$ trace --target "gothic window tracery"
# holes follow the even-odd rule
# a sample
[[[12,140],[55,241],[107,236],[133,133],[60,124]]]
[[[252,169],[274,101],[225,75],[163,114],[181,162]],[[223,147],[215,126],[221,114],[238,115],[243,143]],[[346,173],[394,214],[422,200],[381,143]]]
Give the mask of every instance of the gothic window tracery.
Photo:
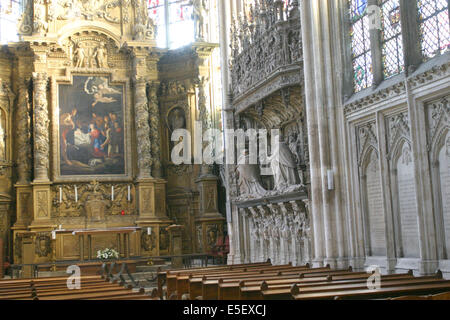
[[[428,59],[445,52],[450,48],[450,30],[449,21],[448,0],[419,0],[418,4],[420,27],[422,52],[424,59]]]
[[[352,57],[354,84],[355,93],[371,86],[373,81],[372,64],[372,57],[370,47],[369,20],[367,13],[367,0],[350,0],[350,17],[351,27],[350,32],[352,48]]]
[[[382,2],[381,6],[382,26],[382,43],[383,65],[383,72],[385,79],[404,71],[403,43],[402,34],[402,29],[400,15],[400,5],[399,0],[387,0]]]

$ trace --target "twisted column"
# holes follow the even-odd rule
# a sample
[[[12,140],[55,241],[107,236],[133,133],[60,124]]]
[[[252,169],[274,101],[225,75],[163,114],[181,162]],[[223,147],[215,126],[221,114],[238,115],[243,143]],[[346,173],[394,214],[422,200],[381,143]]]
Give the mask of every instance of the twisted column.
[[[151,157],[151,148],[150,133],[149,118],[148,101],[146,91],[146,80],[142,78],[134,78],[135,90],[135,118],[136,134],[138,165],[138,179],[142,179],[151,178],[151,166],[152,162]]]
[[[23,78],[19,79],[18,94],[18,98],[16,118],[17,132],[18,134],[16,138],[17,144],[17,151],[18,181],[19,184],[28,184],[31,179],[31,155],[30,132],[30,117],[29,110],[30,106],[29,101],[28,80]]]
[[[48,75],[44,72],[33,72],[34,96],[34,159],[35,181],[49,181],[48,168],[49,170],[49,116],[48,112],[47,89]]]
[[[157,91],[158,87],[156,83],[154,83],[150,86],[149,95],[149,99],[148,103],[149,107],[150,127],[150,135],[152,138],[151,151],[153,163],[153,170],[154,176],[158,178],[162,176],[161,167],[161,150],[160,121],[160,117],[158,104]]]

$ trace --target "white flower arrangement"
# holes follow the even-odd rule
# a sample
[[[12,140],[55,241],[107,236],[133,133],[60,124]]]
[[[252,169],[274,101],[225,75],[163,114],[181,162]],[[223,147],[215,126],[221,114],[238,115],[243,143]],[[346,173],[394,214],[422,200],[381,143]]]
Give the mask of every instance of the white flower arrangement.
[[[104,260],[113,259],[117,259],[119,258],[119,254],[116,250],[107,248],[106,249],[100,250],[97,251],[97,258],[100,259]]]

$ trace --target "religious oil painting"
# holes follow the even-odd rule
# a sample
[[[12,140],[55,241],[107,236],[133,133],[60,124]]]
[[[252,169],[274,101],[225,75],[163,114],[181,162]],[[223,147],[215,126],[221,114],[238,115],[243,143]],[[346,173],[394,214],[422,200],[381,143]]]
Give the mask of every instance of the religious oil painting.
[[[59,119],[60,153],[60,172],[61,176],[80,175],[119,175],[125,173],[124,147],[124,87],[120,85],[112,85],[107,77],[97,76],[74,76],[72,85],[59,84]]]

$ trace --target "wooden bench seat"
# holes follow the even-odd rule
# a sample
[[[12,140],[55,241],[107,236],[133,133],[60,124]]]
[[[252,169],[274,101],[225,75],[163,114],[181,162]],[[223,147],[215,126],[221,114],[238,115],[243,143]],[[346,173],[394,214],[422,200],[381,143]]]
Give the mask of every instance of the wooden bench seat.
[[[362,283],[366,284],[370,274],[364,273],[365,274],[355,273],[356,274],[341,275],[330,277],[317,277],[297,279],[269,279],[262,281],[247,281],[240,283],[238,287],[236,285],[224,287],[219,287],[219,299],[240,299],[238,300],[252,299],[256,300],[263,299],[262,290],[268,290],[268,289],[280,291],[287,299],[291,293],[291,287],[295,284],[301,288],[306,287],[315,287],[329,285],[337,285]],[[394,280],[411,279],[415,278],[409,273],[405,274],[387,275],[381,277],[381,281]]]
[[[271,271],[276,272],[290,270],[305,270],[310,267],[305,266],[293,267],[290,265],[284,265],[282,266],[270,266],[259,268],[254,268],[248,271],[245,267],[243,270],[238,269],[234,270],[230,270],[218,272],[199,274],[168,275],[167,278],[167,295],[173,299],[179,298],[184,294],[189,293],[189,279],[194,278],[202,278],[206,276],[209,278],[212,277],[220,278],[236,276],[240,275],[244,276],[248,276],[253,274],[256,275]]]
[[[450,280],[436,280],[436,283],[426,283],[396,286],[384,287],[374,290],[369,289],[349,290],[340,290],[324,292],[302,293],[294,294],[292,297],[296,300],[328,299],[376,299],[394,297],[409,295],[415,295],[435,293],[439,293],[449,291],[450,287]]]
[[[367,283],[363,281],[364,282],[348,283],[328,283],[312,285],[295,284],[290,289],[283,286],[274,286],[261,291],[263,298],[272,300],[285,299],[290,299],[291,296],[300,293],[304,294],[317,292],[324,293],[332,291],[350,291],[368,289]],[[445,282],[446,280],[439,279],[433,276],[429,277],[424,277],[409,279],[390,279],[381,281],[381,288],[404,286],[412,286],[420,284],[431,284]]]
[[[121,289],[123,290],[119,290],[111,292],[96,292],[76,293],[64,295],[42,296],[38,296],[36,300],[76,300],[93,299],[95,300],[101,298],[110,298],[128,295],[126,296],[141,295],[145,292],[144,291],[136,293],[126,289]]]
[[[195,277],[189,277],[187,280],[187,291],[185,285],[179,289],[177,286],[177,291],[181,294],[188,293],[190,298],[194,298],[201,296],[205,299],[217,299],[217,289],[218,284],[222,282],[233,282],[237,283],[244,279],[248,280],[253,279],[263,279],[275,277],[285,278],[294,276],[298,277],[301,271],[305,270],[305,267],[293,267],[289,268],[284,268],[280,270],[272,269],[268,270],[261,270],[260,272],[252,273],[246,272],[240,273],[213,275],[205,275],[201,278]],[[203,293],[202,290],[206,290],[208,292],[215,292],[213,297],[211,297],[207,294]],[[209,286],[214,286],[215,288],[211,289],[205,288]],[[187,279],[181,279],[182,281]]]

